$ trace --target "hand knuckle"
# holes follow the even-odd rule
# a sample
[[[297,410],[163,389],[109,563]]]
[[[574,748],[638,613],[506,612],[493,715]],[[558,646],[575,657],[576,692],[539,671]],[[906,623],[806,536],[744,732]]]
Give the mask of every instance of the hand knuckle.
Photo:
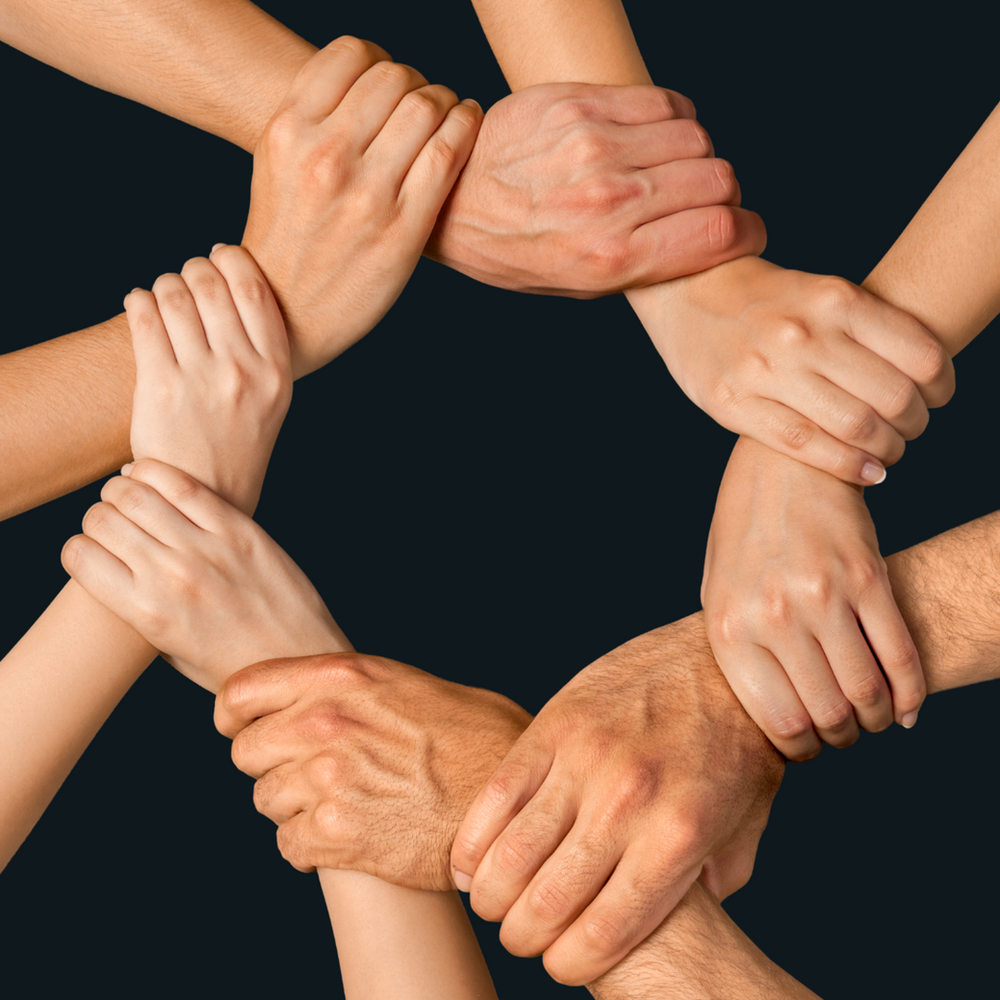
[[[736,198],[739,192],[739,188],[734,169],[730,162],[723,159],[716,158],[711,161],[714,170],[716,191],[715,196],[724,202]]]
[[[857,678],[845,686],[844,692],[851,704],[859,708],[872,709],[885,701],[888,693],[885,683],[880,673],[869,671],[864,676]]]
[[[852,705],[845,699],[839,699],[831,703],[821,706],[814,711],[814,722],[818,727],[833,733],[838,733],[851,728],[854,721],[854,713]]]
[[[804,712],[783,712],[779,710],[771,709],[765,712],[764,721],[767,731],[783,742],[794,742],[810,734],[813,729],[811,718]]]
[[[735,214],[729,206],[715,206],[707,212],[705,239],[709,249],[715,253],[726,253],[738,242],[739,232]]]
[[[853,442],[867,441],[873,437],[879,424],[879,417],[871,407],[861,406],[852,409],[843,415],[841,423],[841,432],[842,440]]]
[[[777,428],[777,436],[779,443],[791,451],[796,452],[804,450],[813,440],[815,435],[815,427],[806,420],[793,418],[779,424]]]

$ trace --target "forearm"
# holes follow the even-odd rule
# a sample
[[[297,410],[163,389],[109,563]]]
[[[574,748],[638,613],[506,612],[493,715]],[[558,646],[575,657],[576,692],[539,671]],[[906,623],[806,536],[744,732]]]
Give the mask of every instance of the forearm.
[[[369,997],[392,997],[401,1000],[439,1000],[442,996],[459,1000],[497,997],[463,905],[456,892],[428,892],[395,886],[363,873],[321,869],[319,873],[340,957],[345,995],[351,1000]]]
[[[0,521],[66,493],[113,471],[130,459],[129,430],[135,372],[129,330],[123,314],[98,325],[6,355],[0,361],[0,466],[5,471],[0,484]]]
[[[760,998],[791,1000],[816,1000],[816,995],[767,958],[740,930],[710,893],[699,883],[695,883],[670,915],[650,937],[611,970],[587,987],[597,1000],[753,1000]]]
[[[620,0],[484,0],[473,0],[481,24],[512,92],[542,83],[579,82],[612,85],[647,84],[651,82]]]
[[[70,580],[21,641],[0,662],[0,868],[4,867],[34,826],[85,749],[127,690],[155,656],[155,650],[138,634]]]
[[[140,102],[251,150],[301,65],[316,49],[247,0],[11,0],[0,7],[0,38],[28,54],[90,84]]]
[[[952,356],[959,352],[1000,312],[1000,172],[996,169],[1000,154],[1000,107],[995,109],[882,260],[864,282],[864,288],[913,315],[934,333]]]

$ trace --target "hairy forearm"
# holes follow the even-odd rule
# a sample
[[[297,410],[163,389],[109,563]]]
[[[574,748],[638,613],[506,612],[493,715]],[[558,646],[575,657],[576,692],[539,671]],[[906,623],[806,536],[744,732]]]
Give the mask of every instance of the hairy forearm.
[[[866,280],[863,287],[912,314],[934,333],[952,356],[964,348],[1000,311],[1000,172],[996,169],[1000,154],[1000,107],[996,108],[894,244]]]
[[[135,374],[129,327],[123,314],[95,326],[0,357],[0,466],[5,471],[0,481],[0,521],[66,493],[113,471],[130,459],[129,428]]]
[[[0,868],[4,867],[34,826],[87,746],[127,690],[155,656],[155,650],[138,634],[70,580],[22,640],[0,662]]]
[[[0,7],[0,38],[28,54],[94,86],[130,98],[251,150],[301,65],[316,49],[247,0],[9,0]]]
[[[740,930],[706,889],[696,882],[670,915],[650,937],[611,970],[587,987],[597,1000],[758,1000],[808,1000],[817,996],[766,957]]]

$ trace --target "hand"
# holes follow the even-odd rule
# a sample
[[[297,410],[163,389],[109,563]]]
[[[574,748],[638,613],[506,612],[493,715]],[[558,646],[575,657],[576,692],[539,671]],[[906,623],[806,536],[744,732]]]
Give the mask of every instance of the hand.
[[[741,192],[729,163],[713,158],[712,142],[695,119],[694,105],[680,94],[650,86],[614,87],[572,83],[534,86],[504,98],[489,110],[471,156],[443,209],[424,253],[481,281],[513,290],[591,297],[699,271],[738,256],[763,252],[767,236],[758,215],[739,208]]]
[[[258,779],[253,798],[258,809],[279,825],[278,842],[283,856],[301,871],[352,868],[413,889],[453,889],[448,858],[452,840],[469,803],[531,719],[525,711],[500,694],[452,683],[394,661],[352,653],[258,663],[233,675],[217,695],[216,724],[222,733],[234,739],[233,760],[241,770]]]
[[[906,441],[920,435],[928,420],[927,407],[946,404],[954,389],[954,368],[939,342],[914,318],[842,279],[785,270],[758,258],[746,257],[705,273],[653,288],[630,291],[630,300],[674,378],[686,394],[718,423],[845,481],[866,486],[882,481],[886,466],[900,459]]]
[[[102,502],[90,508],[83,521],[84,534],[70,538],[63,550],[63,566],[83,588],[144,636],[183,674],[214,692],[230,674],[247,663],[275,655],[302,655],[349,647],[325,605],[302,571],[257,524],[187,475],[158,461],[142,460],[125,475],[108,480],[102,491]]]
[[[474,102],[459,103],[453,91],[430,84],[414,69],[390,62],[388,54],[373,44],[345,36],[331,43],[304,66],[256,146],[250,210],[243,242],[261,267],[281,306],[293,352],[293,366],[296,376],[320,367],[366,334],[392,306],[413,271],[443,202],[471,151],[483,114]]]
[[[856,741],[860,728],[876,733],[896,721],[911,726],[927,690],[917,652],[894,600],[870,516],[859,489],[780,455],[749,439],[740,439],[723,478],[709,539],[702,594],[709,637],[720,667],[751,717],[786,757],[803,761],[819,752],[821,740],[842,748]]]
[[[547,971],[560,982],[581,985],[604,973],[654,930],[698,877],[720,898],[736,890],[749,878],[758,841],[782,773],[783,762],[739,704],[714,662],[698,615],[635,638],[584,669],[545,705],[475,800],[456,837],[451,857],[458,888],[471,888],[472,908],[485,919],[502,920],[501,941],[515,955],[543,954]]]
[[[134,459],[154,458],[182,469],[249,514],[256,508],[268,462],[291,398],[289,349],[284,325],[270,289],[250,255],[243,248],[218,245],[209,259],[195,258],[186,263],[180,274],[164,274],[154,283],[152,293],[136,289],[124,299],[131,334],[137,371],[130,432]]]

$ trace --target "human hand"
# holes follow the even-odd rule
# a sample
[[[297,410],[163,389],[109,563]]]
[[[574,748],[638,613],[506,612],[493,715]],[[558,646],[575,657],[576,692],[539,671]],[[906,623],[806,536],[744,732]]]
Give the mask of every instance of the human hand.
[[[130,432],[134,459],[154,458],[183,470],[244,511],[252,514],[258,501],[267,465],[292,395],[289,349],[283,322],[270,289],[250,255],[240,247],[218,245],[209,258],[194,258],[186,263],[180,274],[161,274],[150,293],[137,288],[124,299],[137,368]]]
[[[443,202],[472,148],[483,114],[475,102],[460,102],[451,90],[430,84],[412,68],[393,63],[379,46],[344,36],[320,51],[302,68],[255,148],[250,210],[243,240],[268,279],[285,317],[296,376],[320,367],[366,334],[391,307],[414,269]]]
[[[263,656],[302,655],[350,647],[320,597],[298,566],[257,524],[188,475],[160,462],[146,459],[104,484],[101,501],[84,515],[83,534],[72,537],[63,548],[63,568],[97,600],[135,628],[183,674],[213,692],[238,668]]]
[[[750,716],[789,759],[804,760],[819,752],[821,740],[842,748],[855,742],[861,728],[876,733],[895,721],[912,726],[926,692],[918,654],[895,603],[870,516],[859,489],[779,454],[745,437],[737,443],[721,485],[708,545],[702,594],[709,637],[720,667]]]
[[[736,890],[749,878],[758,841],[783,770],[781,758],[743,710],[715,664],[698,615],[635,638],[584,669],[545,705],[475,800],[456,835],[451,859],[459,889],[471,889],[472,906],[484,919],[502,920],[501,941],[516,955],[544,954],[546,970],[561,983],[581,985],[604,973],[654,930],[699,876],[719,898]]]
[[[234,741],[233,758],[239,769],[258,779],[253,798],[258,809],[278,824],[278,843],[284,857],[302,872],[322,868],[358,870],[408,888],[452,890],[449,860],[450,845],[467,806],[532,718],[524,710],[500,694],[449,682],[395,661],[355,653],[261,662],[237,672],[218,692],[215,725]]]
[[[652,86],[611,87],[576,83],[554,83],[526,88],[490,107],[470,159],[447,201],[424,253],[487,284],[514,290],[591,297],[699,271],[740,255],[762,253],[767,236],[758,215],[739,208],[741,194],[729,162],[713,158],[712,142],[695,119],[694,105],[683,95]]]
[[[864,486],[882,482],[886,466],[901,458],[906,441],[919,435],[927,425],[927,407],[946,404],[954,389],[953,363],[936,339],[914,318],[842,279],[786,270],[755,257],[745,257],[709,271],[654,288],[632,290],[629,299],[674,378],[690,399],[722,425],[843,480]]]

